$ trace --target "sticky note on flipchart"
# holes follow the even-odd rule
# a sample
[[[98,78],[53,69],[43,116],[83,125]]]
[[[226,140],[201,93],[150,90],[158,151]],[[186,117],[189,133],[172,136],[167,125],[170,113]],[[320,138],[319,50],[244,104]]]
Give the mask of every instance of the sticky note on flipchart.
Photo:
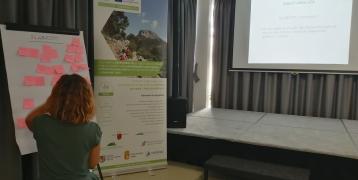
[[[64,74],[65,70],[63,66],[64,65],[55,65],[51,68],[53,68],[55,74]]]
[[[23,98],[23,109],[27,110],[32,109],[33,109],[35,105],[34,104],[34,100],[29,98],[25,98],[24,100]]]
[[[74,37],[73,39],[72,37],[71,45],[76,46],[81,46],[81,42],[79,37]]]
[[[46,44],[42,46],[42,49],[43,53],[48,55],[52,58],[58,58],[58,54],[57,50],[50,45]]]
[[[64,57],[64,60],[69,63],[74,63],[75,61],[75,55],[66,54]]]
[[[44,62],[49,62],[54,59],[57,59],[59,55],[58,54],[57,50],[55,49],[50,45],[46,44],[45,43],[42,47],[42,52],[40,58],[41,61]]]
[[[26,57],[37,58],[39,57],[39,50],[35,48],[30,48],[20,47],[18,50],[17,54],[20,56]]]
[[[69,45],[67,45],[67,47],[66,52],[71,53],[76,53],[77,49],[77,46]]]
[[[44,86],[45,84],[45,78],[42,76],[24,76],[23,81],[23,85],[26,86]]]
[[[75,46],[71,44],[67,45],[67,47],[66,52],[71,53],[77,53],[82,54],[83,52],[83,47],[81,46]]]
[[[79,72],[80,70],[79,66],[76,64],[71,64],[71,68],[72,72]]]
[[[28,128],[27,127],[25,119],[26,118],[20,117],[16,119],[16,127],[22,129]]]
[[[87,64],[77,64],[73,63],[75,64],[71,64],[71,68],[72,72],[76,73],[77,72],[82,71],[90,69],[89,68]]]
[[[75,57],[74,57],[76,62],[83,62],[83,54],[76,54]]]
[[[38,64],[37,64],[36,68],[36,72],[41,74],[45,74],[49,75],[54,74],[54,69],[52,67],[44,65]]]

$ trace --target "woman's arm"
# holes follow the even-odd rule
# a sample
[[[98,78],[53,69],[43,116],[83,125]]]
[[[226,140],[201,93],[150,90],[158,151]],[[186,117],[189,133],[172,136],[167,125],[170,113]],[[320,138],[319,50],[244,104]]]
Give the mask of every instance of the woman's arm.
[[[100,156],[100,146],[99,144],[95,146],[91,149],[89,156],[89,167],[90,169],[94,169],[99,162]]]
[[[26,122],[27,127],[32,131],[32,122],[34,118],[42,114],[43,114],[47,113],[47,109],[45,104],[42,105],[36,108],[28,114],[25,120]]]

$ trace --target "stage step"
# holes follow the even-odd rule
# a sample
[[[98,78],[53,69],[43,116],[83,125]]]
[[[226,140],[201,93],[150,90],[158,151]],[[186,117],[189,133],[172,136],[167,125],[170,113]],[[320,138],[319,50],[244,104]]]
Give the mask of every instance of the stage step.
[[[204,180],[208,180],[208,176],[209,170],[220,174],[227,175],[242,179],[255,180],[309,180],[310,170],[306,169],[270,163],[250,160],[242,159],[234,157],[218,155],[215,155],[205,162],[204,167]]]

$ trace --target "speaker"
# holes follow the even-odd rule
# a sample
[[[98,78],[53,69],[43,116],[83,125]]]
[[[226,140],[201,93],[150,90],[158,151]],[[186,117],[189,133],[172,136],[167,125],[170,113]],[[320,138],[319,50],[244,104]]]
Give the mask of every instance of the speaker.
[[[188,105],[187,99],[182,97],[169,97],[167,103],[167,127],[170,128],[185,128],[186,126],[186,117]]]

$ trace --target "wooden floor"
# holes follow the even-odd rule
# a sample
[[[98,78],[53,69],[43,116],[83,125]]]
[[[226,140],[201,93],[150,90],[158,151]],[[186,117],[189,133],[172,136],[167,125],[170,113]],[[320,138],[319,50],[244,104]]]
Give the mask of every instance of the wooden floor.
[[[110,177],[106,177],[105,180],[202,180],[203,178],[203,171],[201,167],[199,167],[177,162],[170,161],[168,162],[168,166],[166,169],[154,170],[153,171],[145,172],[134,173],[122,175]]]

